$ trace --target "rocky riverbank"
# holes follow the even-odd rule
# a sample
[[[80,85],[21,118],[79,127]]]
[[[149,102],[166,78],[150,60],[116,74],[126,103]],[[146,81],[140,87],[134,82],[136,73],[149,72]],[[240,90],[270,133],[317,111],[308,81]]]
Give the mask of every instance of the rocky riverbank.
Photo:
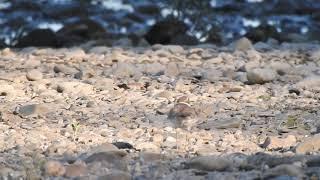
[[[246,179],[272,178],[277,179],[319,179],[320,175],[320,137],[319,133],[320,51],[320,44],[278,44],[274,41],[252,45],[248,39],[242,39],[229,46],[219,47],[204,44],[196,46],[156,45],[149,47],[127,47],[83,46],[57,49],[43,48],[1,49],[0,72],[0,169],[1,179],[9,178],[14,179],[58,179],[80,177],[76,179]],[[176,128],[168,117],[170,110],[181,101],[193,110],[196,122],[190,130]]]

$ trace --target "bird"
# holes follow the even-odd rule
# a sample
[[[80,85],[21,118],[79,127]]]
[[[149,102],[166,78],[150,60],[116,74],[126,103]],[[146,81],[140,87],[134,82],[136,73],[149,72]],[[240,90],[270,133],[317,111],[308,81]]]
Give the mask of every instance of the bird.
[[[170,110],[168,114],[168,118],[173,125],[176,131],[177,150],[179,150],[178,143],[178,133],[177,129],[183,129],[188,131],[189,133],[198,121],[197,119],[197,115],[196,110],[187,102],[189,102],[189,98],[185,96],[183,96],[178,98],[177,97],[176,103],[175,101],[174,107]],[[188,143],[188,132],[186,135],[186,140]]]

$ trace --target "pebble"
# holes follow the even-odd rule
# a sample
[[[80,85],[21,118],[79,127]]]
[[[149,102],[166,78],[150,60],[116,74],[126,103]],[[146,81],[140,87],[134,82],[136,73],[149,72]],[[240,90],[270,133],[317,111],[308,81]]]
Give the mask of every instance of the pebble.
[[[200,125],[199,128],[204,129],[215,129],[213,128],[220,129],[237,128],[239,128],[242,122],[242,120],[237,118],[223,118],[225,119],[214,120],[210,120],[210,119],[206,122],[205,123]]]
[[[223,171],[232,167],[232,166],[231,162],[227,159],[222,157],[212,156],[199,156],[201,157],[196,157],[187,162],[188,167],[194,169],[202,170],[207,171]]]
[[[43,75],[40,71],[36,70],[31,70],[27,72],[26,77],[29,81],[34,81],[41,80],[43,77]]]
[[[125,159],[126,154],[124,155],[123,153],[119,153],[119,151],[110,151],[106,152],[102,152],[94,153],[83,160],[87,164],[93,163],[97,163],[100,162],[105,164],[108,168],[113,168],[126,171],[127,169],[127,162]]]
[[[15,111],[15,113],[16,113],[22,116],[40,115],[42,115],[48,112],[49,111],[48,107],[44,104],[28,104],[30,105],[25,105],[17,107]]]
[[[62,73],[66,75],[72,75],[77,73],[79,71],[74,68],[70,67],[69,67],[65,65],[61,64],[57,64],[59,65],[55,65],[53,68],[53,71],[56,73]]]
[[[275,71],[271,69],[263,68],[257,68],[250,70],[247,73],[247,77],[249,85],[250,84],[263,84],[269,82],[270,82],[276,79],[277,75]]]
[[[88,172],[87,168],[86,168],[85,164],[81,163],[77,163],[79,164],[75,164],[67,165],[65,169],[65,174],[63,174],[67,177],[78,177],[86,175]]]
[[[295,146],[297,141],[295,136],[293,135],[289,135],[285,138],[280,138],[276,136],[273,136],[267,137],[262,146],[262,147],[267,149],[270,150],[287,149],[291,147]]]
[[[169,62],[167,66],[164,71],[164,74],[169,77],[175,77],[179,75],[180,74],[180,70],[178,64],[174,62]]]
[[[253,46],[250,40],[245,37],[244,37],[240,39],[235,42],[235,50],[238,51],[246,51],[254,48],[253,47]]]
[[[165,67],[165,66],[159,63],[153,63],[149,64],[144,64],[142,68],[143,69],[142,72],[149,75],[156,76],[163,75],[166,68]]]
[[[62,93],[79,94],[85,95],[89,95],[94,93],[93,86],[93,85],[88,84],[80,82],[59,82],[57,85],[57,89],[56,87],[57,92]]]
[[[113,172],[110,174],[98,177],[97,180],[131,180],[132,178],[130,174],[126,172],[118,171],[114,172]]]
[[[66,170],[66,169],[60,162],[51,160],[47,162],[45,166],[45,171],[48,176],[63,176],[65,174]]]
[[[316,152],[320,150],[320,134],[316,134],[315,136],[309,137],[305,139],[295,147],[297,148],[295,149],[296,153],[300,154],[304,154],[312,152]]]
[[[320,77],[318,76],[310,76],[312,77],[305,78],[305,79],[301,81],[296,84],[296,87],[305,89],[306,90],[312,91],[313,90],[319,91],[320,89]]]
[[[282,164],[267,170],[265,174],[264,173],[264,178],[279,176],[285,175],[289,176],[302,178],[304,175],[302,168],[295,165],[287,164]]]
[[[160,152],[160,148],[155,144],[150,142],[140,142],[136,144],[136,149],[147,152]]]

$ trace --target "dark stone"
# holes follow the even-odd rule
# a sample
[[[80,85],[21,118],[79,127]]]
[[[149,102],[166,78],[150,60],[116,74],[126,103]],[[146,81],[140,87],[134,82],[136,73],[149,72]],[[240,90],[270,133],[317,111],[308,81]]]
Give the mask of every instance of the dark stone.
[[[151,45],[156,44],[171,44],[173,39],[177,36],[180,35],[186,35],[188,28],[186,24],[176,19],[172,18],[168,18],[164,20],[156,23],[157,24],[153,25],[144,37]]]
[[[290,94],[295,93],[296,95],[300,95],[300,91],[297,89],[293,88],[288,90]]]
[[[171,44],[178,45],[197,45],[199,43],[198,39],[192,36],[185,34],[180,34],[178,35],[172,38],[174,39],[171,40]]]
[[[134,149],[134,148],[130,143],[124,142],[113,142],[115,143],[111,143],[119,149]]]
[[[106,33],[105,29],[98,23],[92,20],[85,18],[72,23],[67,24],[61,29],[56,33],[62,38],[62,40],[64,45],[72,45],[77,43],[81,43],[94,39],[98,39],[104,37],[105,37]]]
[[[125,156],[122,154],[114,152],[97,152],[99,153],[95,153],[88,157],[84,160],[86,164],[94,163],[96,162],[100,162],[104,164],[110,168],[114,168],[125,171],[127,170],[127,162]]]
[[[136,8],[136,12],[138,12],[142,14],[151,15],[156,15],[160,13],[160,10],[158,6],[150,3],[151,4],[144,4],[137,7]]]
[[[265,42],[270,38],[277,39],[275,40],[280,40],[280,33],[277,32],[276,27],[270,25],[266,25],[264,24],[260,26],[259,27],[250,29],[246,35],[245,36],[249,39],[255,43],[256,42]]]
[[[58,47],[61,45],[59,39],[55,33],[52,30],[48,29],[35,29],[30,32],[25,36],[21,37],[23,38],[18,39],[18,44],[17,42],[16,47],[20,47],[18,48],[31,46],[38,47]]]
[[[222,44],[224,40],[223,41],[223,36],[221,32],[222,32],[222,28],[221,28],[217,26],[218,27],[213,27],[208,33],[208,37],[207,42],[220,45],[221,44]]]

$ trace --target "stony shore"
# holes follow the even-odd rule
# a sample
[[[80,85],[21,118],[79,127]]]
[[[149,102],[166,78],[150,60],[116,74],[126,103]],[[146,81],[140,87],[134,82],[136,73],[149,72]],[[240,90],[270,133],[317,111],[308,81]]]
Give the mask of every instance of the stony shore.
[[[0,179],[74,179],[106,179],[110,180],[145,179],[266,179],[320,179],[320,134],[320,108],[320,44],[278,44],[274,42],[252,44],[246,39],[241,39],[232,45],[224,47],[217,47],[212,45],[184,46],[172,45],[168,46],[156,45],[149,47],[96,47],[84,46],[57,49],[43,48],[3,49],[0,53]],[[168,116],[180,99],[193,112],[194,123],[190,129],[178,128]]]

